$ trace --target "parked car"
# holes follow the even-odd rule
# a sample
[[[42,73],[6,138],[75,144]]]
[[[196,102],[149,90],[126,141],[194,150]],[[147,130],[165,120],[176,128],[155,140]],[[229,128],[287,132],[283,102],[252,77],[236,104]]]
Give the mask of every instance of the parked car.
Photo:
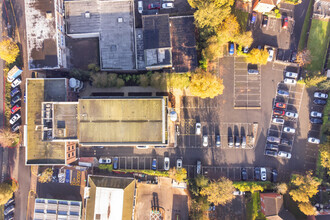
[[[201,133],[201,123],[196,123],[196,135],[200,135]]]
[[[246,148],[246,136],[242,136],[241,139],[241,144],[242,148]]]
[[[285,96],[285,97],[289,96],[289,92],[288,92],[284,90],[278,90],[277,93],[278,95]]]
[[[272,172],[272,182],[276,183],[277,181],[277,179],[278,173],[276,169],[273,169]]]
[[[5,205],[5,207],[9,207],[7,206],[14,204],[15,200],[14,201],[14,196],[8,200]]]
[[[261,174],[261,179],[262,181],[266,181],[267,180],[266,169],[267,168],[262,167],[260,168]]]
[[[268,49],[269,57],[268,55],[267,61],[271,62],[273,60],[274,54],[274,50],[272,49]]]
[[[277,157],[277,151],[270,150],[266,150],[265,153],[265,155],[275,157]]]
[[[5,208],[4,213],[4,215],[7,215],[15,209],[15,208],[14,204],[11,205]]]
[[[291,158],[291,153],[283,151],[279,151],[278,154],[279,157],[281,157],[289,159]]]
[[[278,109],[274,109],[273,112],[274,115],[278,115],[282,116],[286,113],[282,110]]]
[[[319,105],[326,105],[327,103],[327,101],[323,99],[314,99],[313,102],[314,104]]]
[[[5,215],[4,220],[14,220],[14,211],[10,212],[9,214]]]
[[[240,138],[237,134],[235,137],[235,147],[238,148],[240,147]]]
[[[181,169],[182,167],[182,159],[180,158],[178,159],[177,160],[176,167],[177,169]]]
[[[170,164],[170,158],[169,157],[165,157],[164,160],[164,170],[167,171],[169,170]]]
[[[298,75],[298,73],[290,72],[286,72],[285,77],[290,78],[292,78],[297,79]]]
[[[309,143],[315,144],[319,144],[320,143],[320,139],[315,138],[313,137],[309,137],[308,140]]]
[[[290,57],[290,62],[294,63],[295,61],[296,63],[297,55],[297,51],[293,51]]]
[[[216,135],[216,147],[220,147],[221,145],[220,135]]]
[[[15,96],[11,99],[11,106],[13,106],[18,102],[21,100],[21,95],[19,94]]]
[[[275,107],[285,109],[286,108],[286,104],[281,102],[276,102],[275,105]]]
[[[228,145],[229,147],[233,147],[234,143],[233,142],[233,137],[232,136],[228,136]]]
[[[119,159],[118,157],[114,157],[113,160],[113,169],[116,170],[118,169],[118,165]]]
[[[248,74],[251,75],[258,75],[259,73],[260,72],[256,69],[248,69]]]
[[[328,94],[319,92],[315,92],[314,94],[314,98],[327,99],[328,98]]]
[[[138,1],[138,11],[141,15],[143,11],[143,1]]]
[[[251,20],[251,24],[254,24],[256,22],[257,14],[256,12],[252,12]]]
[[[208,136],[207,135],[203,135],[203,146],[206,147],[208,146]]]
[[[262,26],[265,27],[267,26],[268,22],[268,17],[269,16],[263,15]]]
[[[313,110],[310,114],[311,117],[322,118],[323,116],[324,115],[320,112],[314,111]]]
[[[160,3],[156,2],[154,3],[152,3],[148,5],[148,9],[150,10],[155,9],[160,9],[161,6]]]
[[[201,166],[201,161],[197,161],[197,163],[196,170],[197,174],[201,174],[202,164]]]
[[[18,113],[17,113],[11,117],[10,121],[9,121],[12,126],[15,122],[17,122],[21,117],[22,116]]]
[[[258,167],[257,166],[254,170],[255,174],[254,176],[255,180],[259,181],[261,177],[260,174],[260,168]]]
[[[11,87],[14,88],[20,85],[22,81],[20,80],[22,79],[17,78],[11,83]]]
[[[268,136],[267,139],[268,142],[275,143],[280,143],[280,138],[272,136]]]
[[[136,146],[137,149],[148,149],[150,147],[145,145],[143,146]]]
[[[13,114],[17,112],[17,111],[21,109],[22,108],[18,105],[14,105],[16,106],[13,106],[11,110],[11,114]]]
[[[281,144],[291,146],[292,145],[292,141],[288,140],[284,138],[281,139]]]
[[[13,132],[17,132],[18,131],[20,127],[20,123],[19,122],[15,123],[11,128],[12,133]]]
[[[298,118],[298,114],[293,112],[288,111],[285,113],[285,117],[286,116],[290,118]]]
[[[311,118],[310,121],[312,124],[323,124],[323,120],[319,118]]]
[[[234,55],[234,44],[232,43],[230,43],[229,48],[229,55]]]
[[[241,178],[244,182],[245,181],[248,179],[247,172],[245,168],[242,168],[241,171]]]
[[[102,164],[111,164],[111,159],[107,157],[102,157],[99,159],[99,163]]]
[[[279,149],[277,144],[275,144],[267,143],[266,146],[266,150],[276,151],[277,153],[278,149]]]
[[[284,124],[285,120],[281,118],[273,118],[272,122],[273,120],[273,123],[280,124]]]
[[[294,134],[295,133],[295,129],[290,127],[284,127],[283,132],[287,133],[291,133]]]
[[[243,53],[248,53],[249,49],[249,47],[247,45],[245,48],[244,46]]]
[[[162,6],[163,9],[169,9],[174,8],[174,3],[163,3]]]
[[[282,28],[285,29],[289,28],[288,27],[288,18],[286,17],[284,17],[283,22]]]
[[[157,159],[153,159],[152,162],[152,170],[156,170],[157,168]]]
[[[11,97],[15,96],[16,94],[20,92],[20,88],[18,87],[14,88],[10,93]]]
[[[285,84],[289,84],[294,85],[298,82],[294,79],[288,78],[285,78],[284,81]]]

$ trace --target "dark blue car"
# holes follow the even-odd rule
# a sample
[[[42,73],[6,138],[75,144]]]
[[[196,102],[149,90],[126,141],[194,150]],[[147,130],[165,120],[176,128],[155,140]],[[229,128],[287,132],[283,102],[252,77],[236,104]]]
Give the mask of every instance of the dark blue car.
[[[326,105],[327,101],[323,99],[314,99],[313,103],[317,105]]]
[[[257,13],[256,12],[252,12],[251,23],[252,24],[254,24],[256,21]]]
[[[319,118],[311,118],[310,121],[312,124],[323,124],[323,120]]]
[[[20,92],[20,91],[19,87],[17,87],[10,92],[11,97],[15,96],[16,94]]]
[[[118,157],[114,157],[116,158],[113,158],[113,169],[116,170],[118,169],[118,159],[119,161]]]
[[[234,55],[234,44],[232,43],[230,43],[229,51],[229,55]]]
[[[152,170],[156,170],[157,168],[157,160],[155,159],[153,159],[152,164]]]

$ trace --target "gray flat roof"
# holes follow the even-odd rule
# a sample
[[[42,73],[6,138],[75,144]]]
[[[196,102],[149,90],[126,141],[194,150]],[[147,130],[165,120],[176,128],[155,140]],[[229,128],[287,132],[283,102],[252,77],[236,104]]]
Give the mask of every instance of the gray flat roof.
[[[67,34],[78,37],[83,35],[88,37],[88,34],[95,37],[95,34],[99,34],[101,67],[103,69],[131,70],[136,68],[135,57],[134,30],[133,1],[131,0],[92,0],[88,1],[78,0],[65,1],[65,7],[67,30]]]

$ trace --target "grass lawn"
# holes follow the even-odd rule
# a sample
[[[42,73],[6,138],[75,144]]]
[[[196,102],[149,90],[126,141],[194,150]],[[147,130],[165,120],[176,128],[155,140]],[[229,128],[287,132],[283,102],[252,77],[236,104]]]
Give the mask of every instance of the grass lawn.
[[[1,205],[0,208],[0,220],[3,220],[4,218],[4,205]]]
[[[246,211],[247,219],[249,220],[253,220],[257,219],[259,220],[266,219],[262,212],[261,213],[260,197],[259,192],[254,192],[249,199],[248,203],[246,205]]]
[[[234,15],[236,16],[237,20],[240,25],[242,31],[246,31],[247,23],[249,15],[249,14],[250,13],[246,12],[236,9],[234,9]]]
[[[313,71],[321,71],[323,68],[326,56],[327,47],[328,47],[330,31],[329,22],[313,19],[309,33],[309,37],[307,45],[307,48],[311,51],[312,61],[310,65],[308,65],[307,69]]]
[[[285,194],[283,197],[284,201],[284,205],[286,209],[290,211],[296,218],[296,219],[300,219],[301,220],[306,219],[306,217],[299,209],[298,204],[294,201],[292,199],[290,195],[289,194]]]
[[[330,114],[330,95],[327,100],[327,104],[324,109],[323,114],[323,123],[321,127],[321,140],[322,142],[326,142],[327,134],[326,134],[330,128],[330,123],[328,115]]]
[[[310,17],[312,12],[312,8],[314,1],[310,1],[309,4],[304,21],[304,23],[302,27],[299,43],[298,48],[299,51],[304,49],[306,47],[307,33],[310,23]]]

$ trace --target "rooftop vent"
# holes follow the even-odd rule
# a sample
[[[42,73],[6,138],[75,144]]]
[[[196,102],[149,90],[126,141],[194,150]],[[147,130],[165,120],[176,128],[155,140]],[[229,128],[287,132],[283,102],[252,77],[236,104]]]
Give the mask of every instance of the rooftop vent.
[[[52,18],[52,12],[50,11],[46,11],[46,18],[47,20],[51,20]]]
[[[123,22],[123,18],[121,17],[118,18],[118,23],[122,23]]]
[[[85,18],[90,18],[90,13],[91,12],[87,11],[85,13]]]

